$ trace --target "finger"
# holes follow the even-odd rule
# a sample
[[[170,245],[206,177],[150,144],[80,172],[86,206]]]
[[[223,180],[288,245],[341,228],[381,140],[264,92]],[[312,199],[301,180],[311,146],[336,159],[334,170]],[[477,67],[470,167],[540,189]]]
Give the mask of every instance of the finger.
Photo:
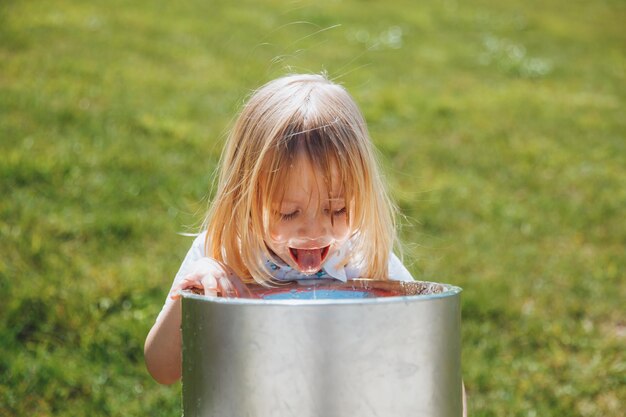
[[[214,276],[210,275],[206,275],[208,276],[203,277],[201,282],[202,286],[204,289],[204,293],[205,295],[217,297],[218,295],[218,285],[217,280]]]
[[[169,297],[173,300],[176,300],[181,298],[181,294],[180,293],[183,289],[181,285],[179,284],[174,287],[173,287],[169,293]]]
[[[195,293],[202,293],[203,289],[202,285],[200,281],[200,277],[196,277],[194,273],[184,278],[172,288],[169,294],[171,298],[175,300],[180,298],[180,291],[187,290],[191,291]]]

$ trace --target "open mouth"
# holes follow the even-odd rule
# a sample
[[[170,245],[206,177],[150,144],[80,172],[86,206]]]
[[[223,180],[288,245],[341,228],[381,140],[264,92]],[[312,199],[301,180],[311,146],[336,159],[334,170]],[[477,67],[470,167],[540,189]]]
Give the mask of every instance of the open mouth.
[[[330,245],[322,248],[306,249],[294,248],[290,247],[289,250],[290,255],[296,264],[297,264],[300,271],[306,274],[312,274],[319,271],[329,252]]]

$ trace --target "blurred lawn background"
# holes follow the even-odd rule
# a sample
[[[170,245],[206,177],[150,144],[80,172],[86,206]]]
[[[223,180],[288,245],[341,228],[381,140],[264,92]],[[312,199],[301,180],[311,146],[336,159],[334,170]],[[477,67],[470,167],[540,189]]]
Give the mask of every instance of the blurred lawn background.
[[[108,1],[5,1],[0,7],[0,416],[179,416],[181,386],[163,387],[150,380],[143,363],[143,341],[163,302],[174,275],[192,240],[178,233],[196,231],[209,196],[212,175],[227,129],[246,96],[263,82],[289,72],[325,72],[349,89],[365,113],[394,195],[405,217],[402,230],[406,260],[417,279],[447,282],[463,287],[463,369],[471,416],[622,416],[626,391],[626,274],[626,130],[624,112],[626,61],[626,4],[622,1],[392,1]]]

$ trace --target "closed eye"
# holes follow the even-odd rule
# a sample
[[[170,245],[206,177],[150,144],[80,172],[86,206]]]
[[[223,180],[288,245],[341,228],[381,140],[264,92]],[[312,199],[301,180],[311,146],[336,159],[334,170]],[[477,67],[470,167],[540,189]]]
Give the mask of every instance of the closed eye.
[[[333,216],[340,216],[346,214],[347,210],[345,206],[344,207],[340,209],[332,210],[332,217]],[[331,211],[328,209],[324,209],[324,212],[326,215],[331,214]]]
[[[346,214],[347,210],[346,207],[343,207],[343,208],[336,210],[333,211],[333,215],[336,216],[340,216]]]
[[[280,219],[284,221],[288,221],[291,220],[297,216],[298,212],[298,210],[297,210],[290,213],[279,213]]]

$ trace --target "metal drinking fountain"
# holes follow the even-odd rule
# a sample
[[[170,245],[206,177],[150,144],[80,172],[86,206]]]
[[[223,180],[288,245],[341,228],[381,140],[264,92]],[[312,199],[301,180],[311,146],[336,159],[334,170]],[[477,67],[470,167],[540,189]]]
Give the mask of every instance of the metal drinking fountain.
[[[462,412],[460,288],[444,284],[423,282],[405,283],[393,281],[351,280],[346,283],[295,283],[271,289],[259,286],[251,289],[257,298],[226,298],[183,293],[182,309],[183,359],[183,409],[185,417],[291,417],[460,417]]]

